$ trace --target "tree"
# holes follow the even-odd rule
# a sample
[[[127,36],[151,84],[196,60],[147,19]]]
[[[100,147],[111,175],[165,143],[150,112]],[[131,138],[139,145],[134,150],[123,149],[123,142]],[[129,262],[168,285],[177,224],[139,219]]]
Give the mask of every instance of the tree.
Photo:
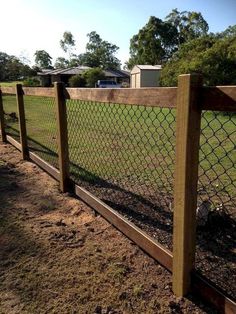
[[[55,62],[54,65],[55,68],[57,69],[61,69],[68,68],[69,66],[69,60],[68,60],[63,57],[58,57]]]
[[[35,62],[38,67],[42,69],[43,68],[52,68],[52,57],[44,50],[37,50],[34,55],[35,57]]]
[[[186,73],[199,73],[203,74],[204,82],[207,85],[219,85],[236,84],[236,37],[233,32],[230,36],[229,32],[223,33],[219,35],[210,34],[187,42],[180,47],[179,51],[174,54],[172,59],[168,61],[161,71],[161,84],[164,86],[175,86],[177,83],[177,79],[178,75]]]
[[[176,27],[169,22],[163,21],[161,19],[151,16],[147,24],[135,35],[131,38],[130,43],[130,57],[128,62],[126,63],[128,68],[130,69],[136,64],[151,64],[153,65],[162,63],[171,56],[172,52],[176,48],[177,44],[177,35],[178,35]]]
[[[27,65],[21,62],[17,57],[10,55],[7,54],[3,52],[0,52],[0,81],[9,81],[21,79],[26,77],[29,76],[35,75],[35,71],[32,69]]]
[[[180,12],[175,8],[166,18],[164,21],[156,17],[151,16],[147,24],[135,35],[130,39],[130,57],[126,65],[130,69],[136,64],[163,64],[170,59],[172,55],[180,46],[183,43],[198,37],[206,35],[208,31],[208,25],[200,13],[196,12]]]
[[[115,55],[119,48],[115,45],[101,39],[100,35],[94,31],[86,35],[89,37],[89,41],[86,46],[86,52],[83,54],[79,55],[79,59],[80,63],[91,67],[99,67],[103,69],[116,69],[120,68],[120,62],[115,56]]]
[[[105,79],[105,75],[102,69],[100,68],[93,68],[88,70],[83,73],[83,77],[86,81],[86,86],[89,87],[95,87],[95,85],[99,79],[100,80]]]
[[[178,45],[179,45],[190,40],[203,36],[207,34],[209,29],[208,24],[205,20],[200,12],[196,12],[192,11],[193,12],[186,11],[180,12],[176,9],[175,9],[166,17],[166,21],[170,22],[173,26],[175,26],[178,32]]]
[[[69,55],[69,58],[71,58],[73,54],[74,53],[72,53],[75,46],[75,41],[71,32],[69,31],[65,31],[63,34],[63,38],[64,39],[60,40],[60,45],[64,52],[67,53],[68,51]]]

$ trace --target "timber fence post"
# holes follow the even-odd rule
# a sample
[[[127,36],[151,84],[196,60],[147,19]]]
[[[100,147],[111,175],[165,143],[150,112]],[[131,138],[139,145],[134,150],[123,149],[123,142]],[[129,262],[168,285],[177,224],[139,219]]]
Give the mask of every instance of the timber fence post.
[[[4,115],[3,102],[2,95],[1,86],[0,88],[0,128],[1,132],[2,142],[6,142],[7,141],[6,138],[5,124]]]
[[[56,82],[54,85],[55,94],[56,102],[57,120],[58,148],[59,163],[60,177],[60,190],[63,192],[68,192],[70,184],[69,183],[69,160],[68,139],[67,122],[66,101],[64,91],[64,84],[60,82]]]
[[[200,98],[202,83],[202,79],[201,75],[195,74],[187,74],[185,75],[180,75],[178,79],[177,104],[176,148],[175,178],[174,185],[174,218],[173,241],[173,291],[178,296],[186,295],[189,291],[191,283],[191,273],[194,267],[195,261],[196,231],[197,186],[198,178],[199,148],[201,115]]]
[[[24,105],[23,92],[22,85],[20,84],[16,84],[16,96],[17,104],[19,119],[19,125],[20,137],[21,149],[22,159],[26,160],[29,159],[29,155],[27,143],[27,138],[26,125],[25,114]]]

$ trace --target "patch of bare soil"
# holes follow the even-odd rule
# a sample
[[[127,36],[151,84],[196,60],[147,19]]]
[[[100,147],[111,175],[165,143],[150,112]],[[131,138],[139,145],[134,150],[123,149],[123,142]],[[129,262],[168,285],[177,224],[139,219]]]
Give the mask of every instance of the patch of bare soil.
[[[217,313],[194,297],[184,298],[176,298],[171,291],[171,275],[101,217],[93,212],[90,208],[80,201],[67,194],[61,194],[55,181],[31,162],[21,161],[20,154],[10,145],[0,144],[0,304],[0,314],[31,313],[104,313],[213,313]]]

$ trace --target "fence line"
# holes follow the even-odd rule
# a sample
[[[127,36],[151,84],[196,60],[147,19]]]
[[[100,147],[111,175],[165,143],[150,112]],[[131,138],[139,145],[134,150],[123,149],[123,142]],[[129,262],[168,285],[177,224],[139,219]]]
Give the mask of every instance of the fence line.
[[[0,88],[0,109],[2,141],[9,140],[14,146],[14,140],[10,137],[5,135],[4,112],[2,106],[1,89],[3,94],[16,94],[19,114],[19,125],[22,155],[23,159],[29,158],[42,165],[42,167],[60,180],[60,189],[64,192],[69,190],[70,184],[68,143],[67,124],[66,99],[76,99],[103,102],[154,106],[162,108],[177,108],[177,122],[176,155],[174,190],[174,224],[173,271],[173,292],[179,296],[186,295],[196,282],[199,287],[200,278],[192,274],[194,267],[196,228],[197,189],[198,171],[198,163],[201,110],[211,110],[236,112],[236,86],[224,87],[202,87],[200,75],[181,75],[179,79],[178,88],[158,88],[103,90],[99,89],[65,89],[61,83],[56,83],[54,88],[23,88],[18,84],[15,88]],[[30,152],[27,146],[26,121],[25,123],[23,94],[26,95],[56,97],[57,123],[58,139],[59,171],[55,171],[34,153]],[[150,238],[143,234],[141,230],[116,213],[108,206],[82,188],[75,185],[75,193],[101,213],[124,233],[170,270],[172,269],[172,254]],[[212,302],[226,313],[233,313],[236,305],[233,301],[225,297],[215,289],[211,288],[213,292]],[[201,292],[205,296],[210,295],[205,283],[205,293],[203,288]]]

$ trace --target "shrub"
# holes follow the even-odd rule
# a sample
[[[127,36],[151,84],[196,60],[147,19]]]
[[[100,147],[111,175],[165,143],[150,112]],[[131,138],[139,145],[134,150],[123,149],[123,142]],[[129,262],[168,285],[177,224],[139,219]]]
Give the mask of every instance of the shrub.
[[[23,81],[23,86],[29,87],[33,87],[40,86],[40,82],[38,78],[34,77],[31,77],[27,78],[27,79]]]
[[[95,85],[99,79],[100,80],[105,79],[105,75],[102,69],[98,68],[92,68],[83,73],[83,76],[86,80],[86,86],[89,87],[95,87]]]
[[[86,80],[80,75],[76,75],[72,76],[69,80],[69,86],[72,87],[85,87],[86,83]]]

